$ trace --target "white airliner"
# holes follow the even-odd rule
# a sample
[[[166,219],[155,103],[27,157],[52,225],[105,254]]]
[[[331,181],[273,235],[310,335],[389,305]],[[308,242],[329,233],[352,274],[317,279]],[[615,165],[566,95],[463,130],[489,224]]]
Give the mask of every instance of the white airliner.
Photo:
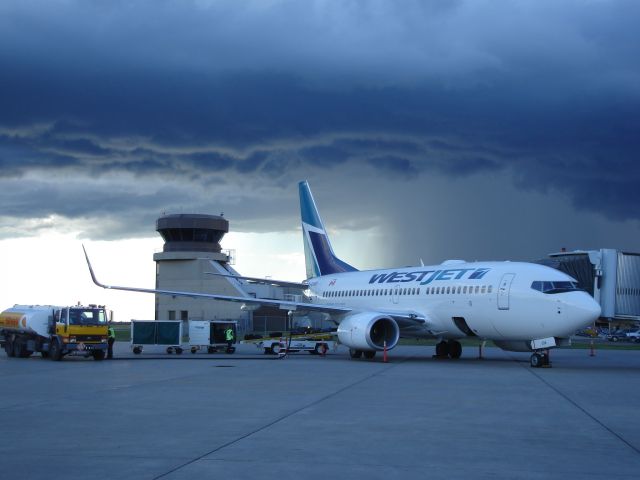
[[[301,216],[307,275],[308,279],[303,284],[308,302],[291,302],[260,298],[104,285],[97,281],[85,250],[86,258],[94,283],[103,288],[240,302],[247,304],[268,305],[299,312],[324,312],[336,323],[339,341],[349,348],[351,358],[373,358],[378,351],[394,349],[400,338],[434,338],[439,340],[436,346],[436,357],[460,358],[462,351],[461,338],[491,340],[504,350],[532,352],[531,366],[538,367],[548,364],[548,348],[570,345],[570,337],[575,331],[592,324],[600,315],[600,306],[588,293],[579,289],[575,279],[557,270],[537,264],[516,262],[468,262],[450,259],[438,265],[359,271],[335,256],[307,182],[299,183]],[[257,280],[249,277],[235,278]]]

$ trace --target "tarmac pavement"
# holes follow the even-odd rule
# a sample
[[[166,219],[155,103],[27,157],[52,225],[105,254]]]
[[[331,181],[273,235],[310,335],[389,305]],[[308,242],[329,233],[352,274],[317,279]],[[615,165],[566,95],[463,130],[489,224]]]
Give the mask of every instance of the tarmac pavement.
[[[126,343],[116,343],[115,360],[98,361],[71,357],[55,363],[35,355],[28,359],[9,358],[0,352],[0,433],[0,479],[168,479],[341,479],[360,477],[370,479],[454,479],[463,478],[554,479],[640,479],[640,351],[598,350],[593,358],[587,350],[553,350],[553,369],[531,369],[528,355],[487,348],[481,361],[476,348],[466,348],[460,360],[433,360],[433,347],[401,346],[390,352],[389,361],[350,360],[344,347],[323,357],[300,352],[282,359],[264,354],[253,345],[239,345],[236,353],[167,355],[162,349],[147,348],[142,355],[133,355]]]

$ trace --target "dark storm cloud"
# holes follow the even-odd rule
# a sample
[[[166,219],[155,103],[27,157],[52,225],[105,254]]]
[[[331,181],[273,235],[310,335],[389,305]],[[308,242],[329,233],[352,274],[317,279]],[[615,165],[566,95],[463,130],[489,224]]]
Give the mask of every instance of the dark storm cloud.
[[[640,179],[640,33],[635,22],[640,16],[638,1],[491,1],[473,0],[337,2],[257,1],[200,1],[188,2],[150,2],[6,1],[0,8],[0,178],[77,178],[93,184],[94,199],[80,207],[56,183],[30,196],[16,192],[3,214],[23,218],[53,214],[77,218],[100,212],[101,201],[145,216],[173,191],[185,207],[201,209],[216,203],[232,205],[267,194],[274,196],[274,210],[282,207],[277,189],[290,188],[296,174],[349,169],[410,181],[429,174],[454,179],[508,172],[513,184],[522,190],[564,194],[575,207],[621,220],[640,220],[637,183]],[[125,185],[133,177],[136,189],[113,188],[113,181]],[[211,197],[213,185],[229,188]],[[251,193],[238,194],[240,185],[252,187]],[[188,193],[180,195],[178,181]]]

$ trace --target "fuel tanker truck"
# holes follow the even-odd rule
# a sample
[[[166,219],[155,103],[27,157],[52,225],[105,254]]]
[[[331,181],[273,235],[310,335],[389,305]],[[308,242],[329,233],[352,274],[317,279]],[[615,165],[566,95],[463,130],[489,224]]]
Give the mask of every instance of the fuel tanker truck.
[[[104,306],[91,305],[87,306],[68,306],[70,307],[31,305],[16,305],[0,313],[0,340],[9,357],[27,358],[37,351],[44,357],[59,362],[65,355],[91,357],[97,360],[104,360],[107,349],[108,323],[107,312]]]

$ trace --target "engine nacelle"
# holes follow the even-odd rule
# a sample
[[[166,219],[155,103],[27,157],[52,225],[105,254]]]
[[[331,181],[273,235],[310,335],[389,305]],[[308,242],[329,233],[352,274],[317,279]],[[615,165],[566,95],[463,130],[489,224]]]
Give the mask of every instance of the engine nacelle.
[[[337,331],[338,337],[340,342],[351,349],[360,350],[384,350],[386,341],[386,348],[389,350],[396,346],[400,335],[399,327],[394,319],[386,315],[374,312],[363,312],[349,315],[340,322]]]

